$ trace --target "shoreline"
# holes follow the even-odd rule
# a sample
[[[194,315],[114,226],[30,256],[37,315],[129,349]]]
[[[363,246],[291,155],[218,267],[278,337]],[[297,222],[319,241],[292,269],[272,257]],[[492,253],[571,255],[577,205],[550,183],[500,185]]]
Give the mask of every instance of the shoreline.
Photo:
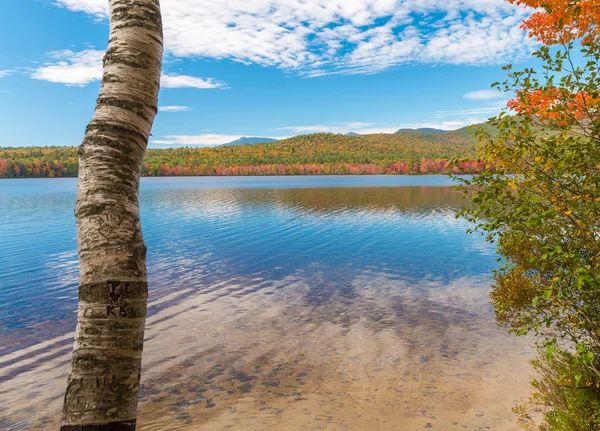
[[[405,174],[401,173],[395,174],[383,174],[378,173],[374,174],[296,174],[284,175],[280,174],[250,175],[176,175],[156,176],[142,175],[141,178],[260,178],[264,177],[273,178],[282,177],[280,178],[293,177],[446,177],[450,178],[455,176],[458,177],[467,177],[473,175],[472,173],[463,173],[459,174],[449,173],[423,173]],[[75,176],[69,176],[47,177],[39,176],[37,177],[0,177],[0,180],[15,180],[38,179],[48,179],[52,180],[59,179],[75,179],[79,177]]]

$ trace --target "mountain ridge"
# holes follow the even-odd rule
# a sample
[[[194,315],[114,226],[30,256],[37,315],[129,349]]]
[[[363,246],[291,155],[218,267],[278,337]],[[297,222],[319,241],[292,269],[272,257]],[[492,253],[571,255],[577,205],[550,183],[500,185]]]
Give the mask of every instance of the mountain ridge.
[[[426,127],[422,128],[402,128],[398,130],[395,132],[396,134],[406,132],[416,131],[417,132],[424,132],[439,133],[443,133],[449,131],[447,130],[440,129],[434,128],[429,128]]]
[[[226,143],[220,146],[233,146],[248,145],[268,143],[277,142],[278,140],[273,138],[251,137],[247,137],[243,136],[233,141]]]

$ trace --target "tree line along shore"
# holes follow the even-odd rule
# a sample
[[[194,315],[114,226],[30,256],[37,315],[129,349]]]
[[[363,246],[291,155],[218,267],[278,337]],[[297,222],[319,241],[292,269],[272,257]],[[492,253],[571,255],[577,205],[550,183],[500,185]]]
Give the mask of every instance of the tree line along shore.
[[[147,150],[142,169],[142,176],[208,176],[263,175],[337,175],[477,173],[486,167],[477,157],[475,132],[471,129],[465,128],[454,131],[439,132],[403,131],[395,134],[347,135],[324,133],[297,136],[273,143],[255,144],[238,146],[165,148]],[[78,170],[78,147],[44,147],[0,147],[0,178],[76,177]]]

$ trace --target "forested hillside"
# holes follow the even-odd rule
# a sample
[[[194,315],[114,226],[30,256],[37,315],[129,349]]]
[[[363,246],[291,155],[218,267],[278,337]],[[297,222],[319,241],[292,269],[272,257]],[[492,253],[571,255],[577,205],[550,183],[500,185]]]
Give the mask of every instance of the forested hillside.
[[[476,160],[476,141],[473,130],[461,129],[450,132],[407,131],[394,134],[378,134],[353,136],[323,133],[298,136],[277,142],[252,145],[194,148],[148,149],[144,163],[143,176],[215,175],[283,175],[340,174],[402,174],[439,173],[452,171],[477,172],[483,165]],[[0,177],[72,177],[77,175],[77,147],[20,147],[16,148],[0,148]],[[449,161],[456,158],[466,160],[457,167],[448,167]]]

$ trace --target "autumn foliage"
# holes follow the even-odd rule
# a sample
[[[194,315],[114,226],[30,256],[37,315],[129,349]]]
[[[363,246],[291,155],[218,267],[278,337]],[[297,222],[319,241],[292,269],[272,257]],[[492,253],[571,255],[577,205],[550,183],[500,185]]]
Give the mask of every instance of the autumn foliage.
[[[537,10],[523,22],[522,27],[529,32],[530,36],[536,38],[545,45],[563,44],[576,39],[581,39],[584,44],[596,43],[600,35],[600,0],[509,0],[510,3],[526,6]]]
[[[569,1],[559,0],[546,1],[536,0],[508,0],[513,3],[537,9],[521,26],[531,35],[546,45],[537,53],[545,62],[552,61],[552,65],[544,67],[546,75],[557,72],[557,77],[568,76],[569,80],[558,83],[551,79],[543,86],[536,86],[537,78],[532,70],[527,70],[521,76],[520,88],[516,88],[516,97],[508,102],[508,107],[518,113],[536,117],[536,119],[547,126],[564,128],[585,122],[584,126],[594,123],[600,118],[600,95],[597,86],[586,86],[597,77],[598,69],[588,68],[598,61],[598,53],[594,50],[600,42],[600,0],[573,0]],[[576,42],[581,43],[582,53],[589,61],[586,67],[574,67],[573,49]],[[553,52],[548,48],[553,45],[559,45],[563,50]]]
[[[517,113],[532,116],[536,116],[541,122],[548,123],[561,127],[565,127],[576,124],[581,121],[587,119],[597,118],[599,113],[598,108],[600,105],[600,97],[594,94],[590,94],[582,90],[575,93],[572,93],[562,88],[552,87],[526,91],[521,90],[517,91],[517,97],[508,101],[508,107]]]
[[[465,130],[442,133],[410,132],[398,134],[386,134],[350,136],[323,133],[299,136],[275,143],[225,147],[199,148],[148,149],[142,169],[143,176],[234,176],[257,175],[330,175],[415,174],[468,173],[478,172],[484,169],[485,163],[477,160],[473,132]],[[72,147],[23,147],[19,148],[0,148],[0,177],[72,177],[77,175],[77,149]],[[456,158],[464,161],[451,164],[451,160]]]

